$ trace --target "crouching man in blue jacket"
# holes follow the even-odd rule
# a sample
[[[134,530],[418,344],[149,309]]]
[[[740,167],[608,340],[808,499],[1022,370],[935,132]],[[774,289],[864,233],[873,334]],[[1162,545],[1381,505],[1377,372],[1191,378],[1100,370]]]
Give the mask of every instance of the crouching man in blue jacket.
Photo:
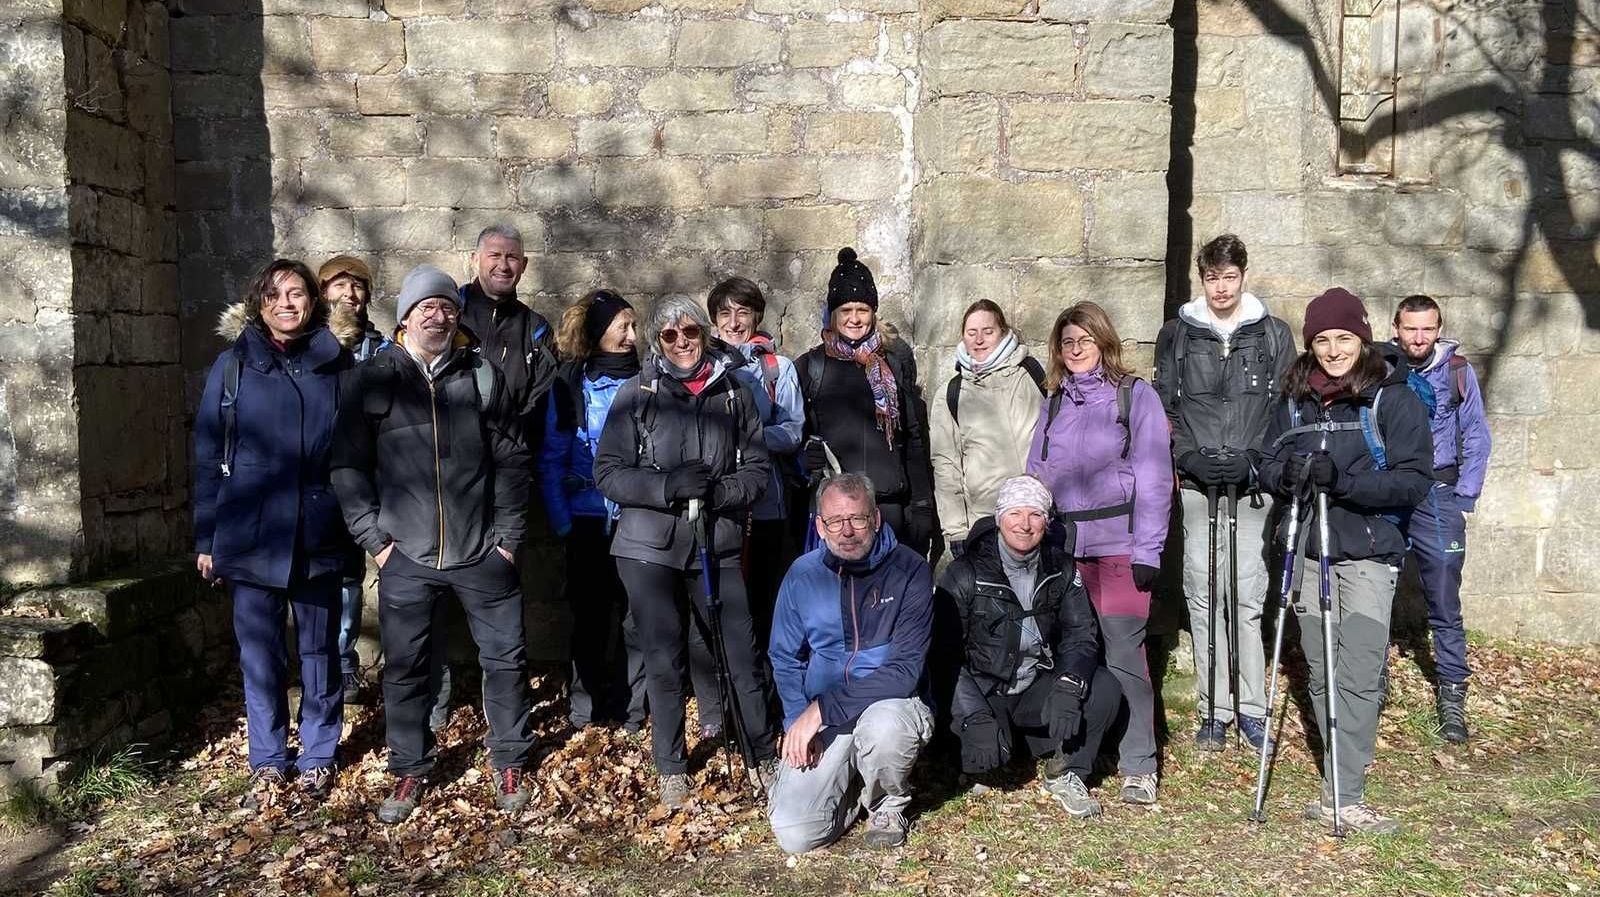
[[[800,853],[831,844],[865,811],[870,819],[864,842],[883,849],[904,844],[908,827],[904,812],[911,799],[909,779],[916,757],[933,732],[933,714],[919,693],[932,627],[932,570],[921,557],[898,542],[892,529],[882,525],[873,484],[863,475],[845,473],[823,481],[815,525],[824,545],[798,559],[786,575],[778,594],[769,654],[785,717],[781,764],[769,792],[768,815],[778,844],[787,853]]]

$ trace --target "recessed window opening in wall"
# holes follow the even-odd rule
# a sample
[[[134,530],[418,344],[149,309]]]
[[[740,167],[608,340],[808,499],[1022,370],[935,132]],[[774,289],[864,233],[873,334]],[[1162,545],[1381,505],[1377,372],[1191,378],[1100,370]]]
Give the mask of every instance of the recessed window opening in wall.
[[[1397,133],[1396,111],[1399,97],[1400,0],[1342,0],[1336,57],[1338,69],[1339,103],[1336,120],[1336,146],[1337,174],[1344,175],[1391,177],[1396,173]]]

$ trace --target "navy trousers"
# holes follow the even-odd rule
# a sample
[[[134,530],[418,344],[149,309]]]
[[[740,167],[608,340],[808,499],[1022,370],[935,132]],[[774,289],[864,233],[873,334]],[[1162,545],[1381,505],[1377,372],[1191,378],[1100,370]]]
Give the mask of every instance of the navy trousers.
[[[301,771],[332,766],[343,723],[342,682],[338,657],[340,613],[340,575],[333,574],[294,582],[286,589],[270,589],[242,582],[232,584],[234,629],[238,640],[245,695],[250,764],[253,770],[271,766],[288,771],[288,652],[285,634],[287,612],[292,610],[296,628],[302,690],[298,724],[301,748],[296,764]]]
[[[1466,546],[1465,516],[1450,484],[1436,483],[1429,494],[1411,513],[1408,529],[1412,555],[1416,563],[1427,606],[1439,682],[1460,683],[1468,680],[1467,645],[1461,609],[1460,593]]]

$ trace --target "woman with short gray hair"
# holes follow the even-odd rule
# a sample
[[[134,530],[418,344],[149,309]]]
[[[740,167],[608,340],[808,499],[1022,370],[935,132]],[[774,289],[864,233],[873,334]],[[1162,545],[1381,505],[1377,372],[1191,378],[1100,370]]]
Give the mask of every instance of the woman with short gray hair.
[[[758,412],[752,394],[732,377],[725,357],[708,351],[712,326],[704,308],[683,298],[660,301],[646,322],[650,353],[640,374],[620,387],[602,431],[593,469],[601,494],[621,508],[612,547],[643,651],[661,804],[680,807],[690,798],[682,685],[687,665],[689,625],[710,636],[706,574],[721,603],[720,624],[734,707],[756,761],[767,770],[775,769],[773,735],[758,659],[754,629],[740,566],[745,518],[767,483],[770,470]],[[702,524],[711,537],[703,551],[696,535]],[[701,555],[711,558],[712,571],[702,570]],[[691,511],[710,516],[697,523]]]

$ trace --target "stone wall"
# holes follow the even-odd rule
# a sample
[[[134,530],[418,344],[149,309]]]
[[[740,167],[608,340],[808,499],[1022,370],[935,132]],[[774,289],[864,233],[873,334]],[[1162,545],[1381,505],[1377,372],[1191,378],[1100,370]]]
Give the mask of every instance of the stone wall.
[[[1471,524],[1464,594],[1468,626],[1500,634],[1575,641],[1600,640],[1600,529],[1592,512],[1600,486],[1595,447],[1600,437],[1600,405],[1587,377],[1600,361],[1600,268],[1597,264],[1600,110],[1594,89],[1600,74],[1600,36],[1594,3],[1404,1],[1395,17],[1391,0],[1197,0],[1179,14],[1174,175],[1191,176],[1192,196],[1176,197],[1168,299],[1183,299],[1199,288],[1188,263],[1198,242],[1223,231],[1238,232],[1251,248],[1251,287],[1298,329],[1306,300],[1331,284],[1342,284],[1366,298],[1381,334],[1397,300],[1412,291],[1432,294],[1443,303],[1447,335],[1459,339],[1483,382],[1495,443],[1488,486]],[[1340,94],[1391,91],[1398,55],[1397,115],[1335,126]],[[1390,176],[1339,174],[1340,147],[1376,147],[1376,163],[1386,166],[1390,140],[1395,164]]]
[[[84,761],[131,744],[148,753],[167,745],[180,725],[211,698],[218,685],[233,679],[237,670],[229,603],[197,579],[186,565],[169,573],[139,579],[98,581],[67,587],[19,593],[0,613],[0,793],[20,783],[50,787],[69,777]]]

